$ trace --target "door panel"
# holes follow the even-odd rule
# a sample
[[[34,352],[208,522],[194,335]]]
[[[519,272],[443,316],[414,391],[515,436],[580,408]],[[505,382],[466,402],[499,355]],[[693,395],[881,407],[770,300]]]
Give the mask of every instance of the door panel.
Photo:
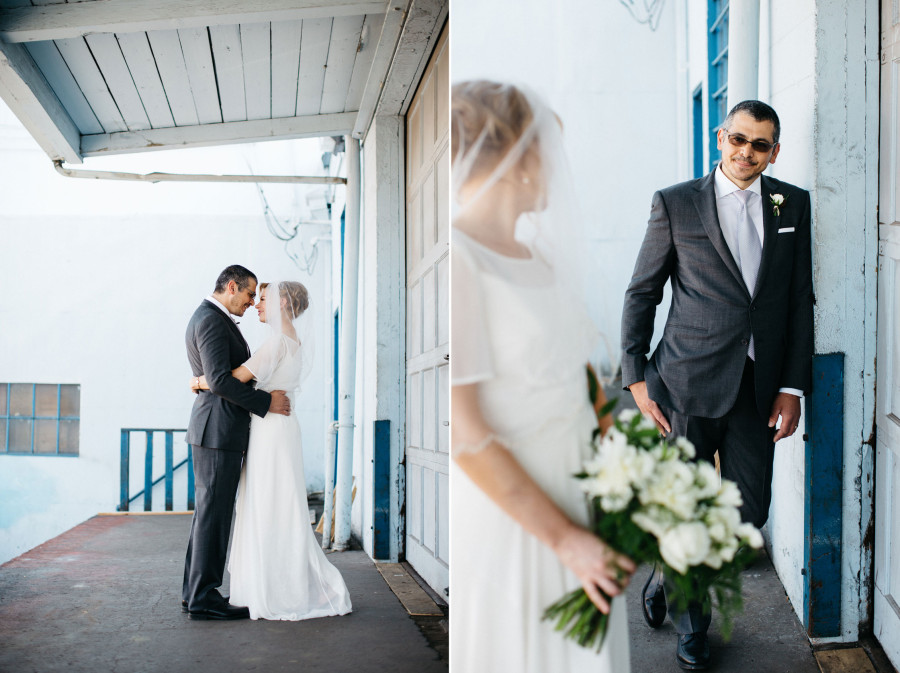
[[[449,54],[446,28],[436,47],[407,115],[407,169],[406,182],[407,230],[407,351],[408,427],[406,448],[408,523],[405,555],[418,573],[442,596],[447,597],[449,545],[449,455],[448,451],[449,395],[448,355],[449,351],[448,239],[449,195],[449,130],[447,110],[449,95],[447,74]]]
[[[900,548],[893,550],[895,540],[900,545],[900,421],[900,282],[900,225],[897,200],[900,184],[898,165],[900,153],[900,20],[898,16],[898,0],[882,0],[882,29],[879,204],[878,295],[876,420],[877,428],[876,459],[874,632],[894,666],[900,668]]]

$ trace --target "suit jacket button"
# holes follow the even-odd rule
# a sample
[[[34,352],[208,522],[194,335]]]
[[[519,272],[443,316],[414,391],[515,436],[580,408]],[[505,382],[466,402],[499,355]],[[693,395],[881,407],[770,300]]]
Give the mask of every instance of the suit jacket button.
[[[742,345],[745,346],[749,345],[749,341],[745,339],[744,338],[741,342]]]

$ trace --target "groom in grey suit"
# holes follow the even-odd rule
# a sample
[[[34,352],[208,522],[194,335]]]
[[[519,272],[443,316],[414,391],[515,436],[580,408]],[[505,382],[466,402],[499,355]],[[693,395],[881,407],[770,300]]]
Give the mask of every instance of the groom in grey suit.
[[[290,414],[290,403],[283,391],[266,392],[255,390],[252,381],[246,385],[230,374],[250,357],[250,351],[234,320],[255,304],[257,277],[243,266],[233,265],[223,270],[217,280],[213,294],[205,299],[193,314],[186,331],[187,354],[195,378],[205,375],[209,389],[199,391],[191,413],[186,440],[192,447],[195,488],[195,506],[185,564],[181,607],[194,619],[237,619],[249,617],[248,608],[231,605],[217,590],[222,583],[235,500],[243,456],[248,446],[251,412],[261,417],[269,413]]]
[[[631,391],[639,408],[667,435],[683,436],[695,443],[698,459],[713,461],[718,450],[722,476],[736,481],[743,497],[742,519],[761,527],[768,518],[775,441],[793,434],[799,422],[801,397],[810,390],[813,343],[813,306],[809,194],[805,190],[761,174],[779,155],[780,122],[773,108],[759,101],[742,101],[731,110],[717,136],[722,162],[707,176],[660,190],[653,197],[649,223],[626,296],[622,323],[623,385]],[[691,605],[686,613],[669,612],[679,636],[676,661],[683,669],[700,670],[708,667],[709,606]],[[663,579],[654,571],[644,588],[642,609],[647,623],[656,628],[664,621],[666,608]],[[671,282],[672,300],[662,338],[651,355],[650,348],[656,310],[667,282]]]

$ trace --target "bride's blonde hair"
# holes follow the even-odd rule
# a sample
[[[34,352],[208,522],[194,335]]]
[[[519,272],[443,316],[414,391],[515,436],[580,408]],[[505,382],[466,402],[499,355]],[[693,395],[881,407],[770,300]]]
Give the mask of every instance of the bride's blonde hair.
[[[479,166],[474,167],[473,173],[483,174],[493,171],[507,154],[516,144],[534,121],[534,112],[525,94],[513,85],[483,80],[460,82],[453,86],[451,96],[451,160],[455,162],[460,152],[464,153],[478,143]]]
[[[305,312],[309,305],[308,290],[302,283],[295,281],[281,281],[279,284],[279,294],[281,299],[286,299],[288,314],[291,320],[295,319],[304,312]],[[260,292],[268,288],[270,284],[266,282],[260,284]]]

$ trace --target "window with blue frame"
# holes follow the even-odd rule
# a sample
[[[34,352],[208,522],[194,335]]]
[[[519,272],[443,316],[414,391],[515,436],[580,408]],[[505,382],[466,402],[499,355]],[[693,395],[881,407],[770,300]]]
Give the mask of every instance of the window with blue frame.
[[[0,454],[27,455],[78,455],[80,422],[80,385],[70,384],[0,383]]]
[[[719,154],[716,150],[717,144],[716,133],[727,115],[727,98],[728,84],[727,80],[729,4],[728,0],[708,0],[708,53],[709,109],[710,169],[718,163]]]

